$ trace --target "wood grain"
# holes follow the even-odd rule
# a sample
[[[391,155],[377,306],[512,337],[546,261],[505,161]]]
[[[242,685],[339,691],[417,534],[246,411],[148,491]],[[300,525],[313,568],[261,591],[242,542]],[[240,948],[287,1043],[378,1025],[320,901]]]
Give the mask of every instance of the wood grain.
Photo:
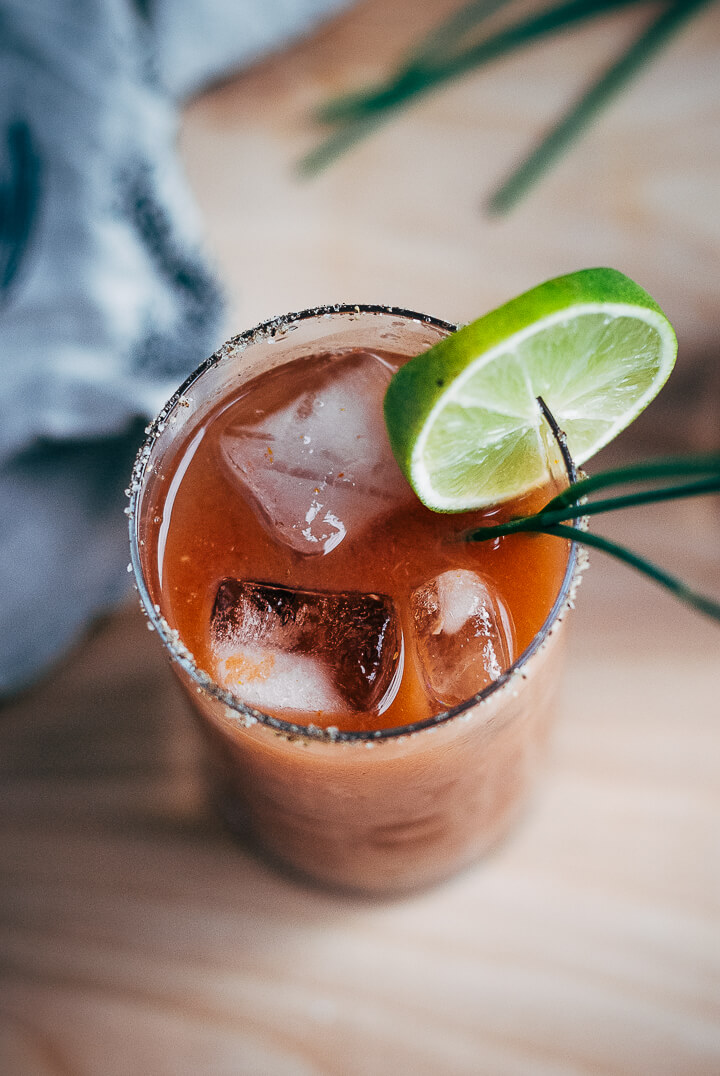
[[[494,1076],[712,1076],[720,1071],[720,773],[717,627],[686,612],[652,586],[597,555],[579,594],[561,717],[534,807],[514,836],[488,861],[437,890],[391,903],[362,902],[299,887],[254,859],[221,828],[207,803],[200,741],[163,655],[133,603],[96,626],[48,679],[1,711],[0,1072],[22,1076],[236,1076],[382,1076],[386,1074]],[[606,455],[606,461],[667,449],[720,447],[718,348],[719,12],[714,7],[693,25],[513,217],[491,222],[478,209],[483,196],[579,86],[636,29],[638,13],[616,17],[448,88],[397,120],[313,183],[297,183],[291,165],[316,137],[306,112],[327,93],[377,75],[402,50],[411,24],[419,30],[452,4],[369,0],[304,44],[203,96],[187,112],[181,146],[231,302],[233,330],[273,313],[337,299],[395,302],[452,318],[468,318],[545,277],[587,264],[613,263],[637,278],[665,305],[681,336],[680,366],[660,401]],[[709,500],[610,521],[601,527],[720,595],[720,510]]]

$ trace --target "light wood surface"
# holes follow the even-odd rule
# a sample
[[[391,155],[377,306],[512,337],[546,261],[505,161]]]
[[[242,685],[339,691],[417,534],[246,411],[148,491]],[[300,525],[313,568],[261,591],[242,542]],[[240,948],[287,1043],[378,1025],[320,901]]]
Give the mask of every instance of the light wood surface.
[[[232,841],[207,805],[199,740],[160,648],[133,604],[102,621],[47,680],[0,712],[2,883],[0,889],[0,1072],[21,1076],[235,1076],[362,1076],[459,1074],[501,1076],[713,1076],[720,1071],[720,774],[718,672],[720,631],[623,569],[596,555],[579,594],[562,707],[542,785],[526,821],[491,859],[439,889],[401,901],[374,904],[311,891],[277,875]],[[307,109],[327,93],[378,74],[408,39],[452,5],[370,0],[294,49],[205,95],[188,109],[181,146],[230,299],[232,330],[274,313],[335,300],[394,302],[451,318],[466,319],[552,274],[592,264],[613,264],[639,279],[669,311],[682,340],[679,367],[662,399],[605,455],[605,462],[657,451],[720,447],[718,240],[720,11],[709,8],[512,218],[492,222],[478,210],[483,196],[579,86],[639,25],[639,13],[626,13],[449,87],[394,122],[312,184],[296,182],[291,163],[314,142]],[[710,499],[612,520],[600,526],[720,596],[720,505]]]

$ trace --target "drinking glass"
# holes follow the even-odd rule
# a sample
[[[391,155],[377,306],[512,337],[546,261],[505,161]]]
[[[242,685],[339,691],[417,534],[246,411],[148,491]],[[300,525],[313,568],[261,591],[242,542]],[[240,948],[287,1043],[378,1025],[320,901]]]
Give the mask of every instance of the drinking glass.
[[[563,657],[567,615],[577,577],[577,550],[568,542],[566,571],[550,612],[531,643],[496,681],[459,705],[412,725],[371,731],[341,731],[299,725],[253,709],[231,695],[195,664],[162,602],[157,565],[147,540],[149,522],[166,496],[173,455],[218,404],[258,374],[299,357],[355,347],[411,356],[426,350],[457,327],[432,317],[392,307],[335,305],[276,318],[230,340],[188,378],[152,424],[137,459],[131,482],[130,521],[131,558],[142,606],[171,658],[172,666],[190,698],[209,749],[218,804],[229,825],[271,861],[304,878],[326,886],[370,894],[395,894],[434,884],[480,858],[507,833],[525,805],[541,759],[553,713]],[[548,430],[549,453],[548,480],[553,493],[572,481],[576,472],[563,444]]]

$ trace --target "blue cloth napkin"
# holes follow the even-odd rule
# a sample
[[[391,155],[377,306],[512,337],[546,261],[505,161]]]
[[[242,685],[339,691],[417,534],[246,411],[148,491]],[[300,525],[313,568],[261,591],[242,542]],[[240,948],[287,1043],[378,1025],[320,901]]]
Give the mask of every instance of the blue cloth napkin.
[[[261,57],[349,3],[341,0],[0,0],[0,586],[0,693],[24,687],[65,650],[94,613],[121,598],[129,587],[126,519],[122,510],[131,464],[145,424],[183,378],[219,344],[222,293],[203,254],[201,225],[175,153],[179,103],[207,82]]]

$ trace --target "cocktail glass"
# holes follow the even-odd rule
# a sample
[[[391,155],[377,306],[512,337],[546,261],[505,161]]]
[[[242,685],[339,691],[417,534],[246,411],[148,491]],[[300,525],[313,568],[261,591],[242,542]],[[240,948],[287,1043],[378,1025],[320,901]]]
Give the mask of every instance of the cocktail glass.
[[[435,883],[482,857],[508,831],[526,803],[547,738],[563,656],[567,614],[578,575],[576,546],[568,544],[566,570],[551,610],[529,646],[497,680],[471,698],[433,717],[399,728],[350,731],[298,725],[247,706],[200,669],[162,607],[156,557],[149,551],[148,525],[167,493],[166,463],[218,404],[260,373],[303,356],[356,347],[410,356],[423,352],[456,327],[430,316],[389,307],[339,305],[313,309],[275,319],[230,340],[188,378],[151,426],[133,471],[129,512],[132,563],[143,608],[171,657],[173,668],[190,697],[209,748],[221,810],[231,827],[275,863],[304,878],[327,886],[371,894],[397,894]],[[548,426],[548,484],[558,490],[575,477],[573,463]]]

